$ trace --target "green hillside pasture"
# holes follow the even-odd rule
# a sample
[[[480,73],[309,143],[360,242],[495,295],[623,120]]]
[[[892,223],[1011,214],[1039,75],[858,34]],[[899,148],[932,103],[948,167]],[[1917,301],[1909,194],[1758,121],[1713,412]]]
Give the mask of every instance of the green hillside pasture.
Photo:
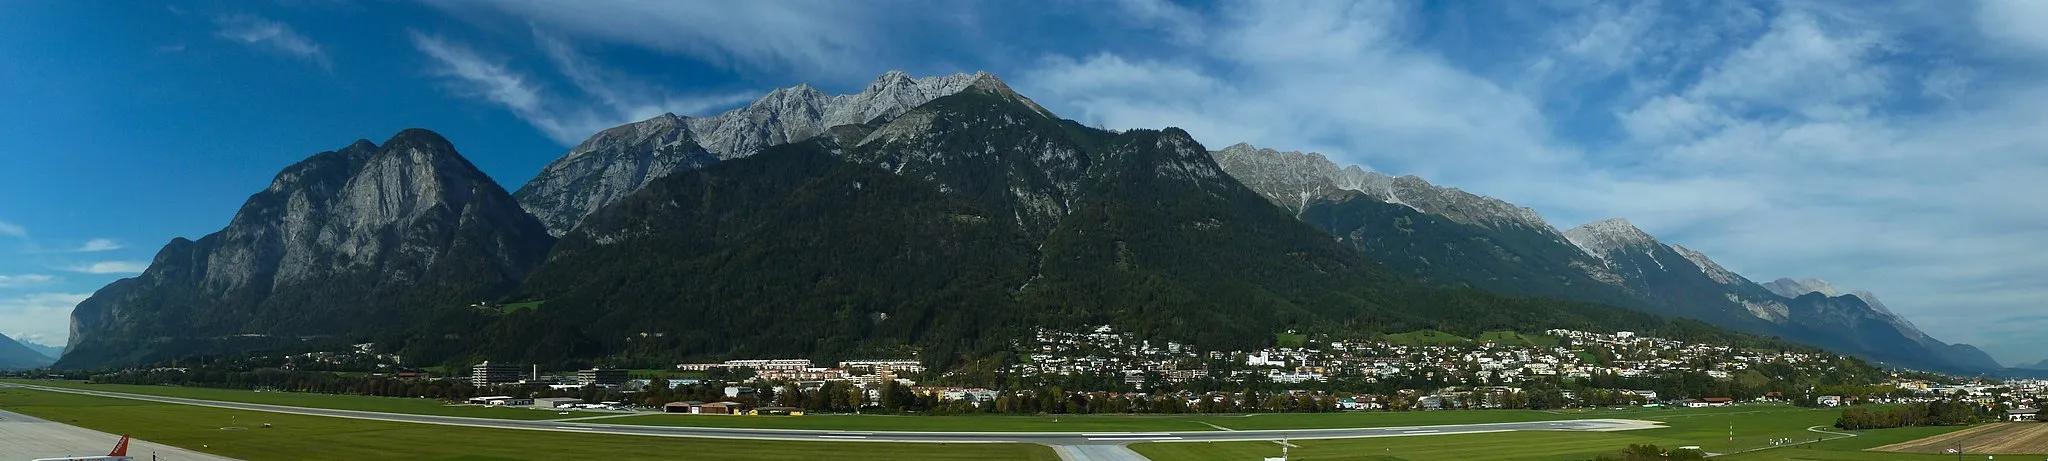
[[[1497,344],[1512,346],[1523,346],[1549,348],[1557,346],[1559,342],[1558,338],[1546,335],[1523,334],[1511,331],[1488,331],[1473,339],[1482,342],[1493,342]]]
[[[1470,344],[1471,339],[1435,330],[1418,330],[1409,332],[1384,335],[1383,341],[1392,344],[1414,346],[1459,345]]]

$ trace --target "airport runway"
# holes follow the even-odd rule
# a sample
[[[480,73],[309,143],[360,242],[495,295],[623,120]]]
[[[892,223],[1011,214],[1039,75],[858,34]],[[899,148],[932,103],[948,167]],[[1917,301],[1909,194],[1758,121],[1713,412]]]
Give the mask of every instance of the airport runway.
[[[119,435],[109,434],[11,412],[0,410],[0,460],[11,461],[70,456],[105,456],[118,441]],[[158,461],[233,461],[232,459],[154,443],[138,439],[131,442],[128,454],[140,460],[151,460],[153,454]]]
[[[1074,433],[1022,432],[923,432],[843,431],[652,426],[553,421],[530,421],[405,414],[295,407],[203,400],[15,384],[0,384],[46,391],[243,410],[388,421],[506,429],[649,436],[801,441],[848,441],[950,443],[1035,443],[1070,449],[1081,459],[1113,458],[1121,453],[1092,449],[1085,446],[1118,445],[1146,442],[1209,442],[1392,437],[1520,431],[1618,431],[1662,427],[1651,421],[1605,419],[1373,428],[1274,430],[1138,432]]]

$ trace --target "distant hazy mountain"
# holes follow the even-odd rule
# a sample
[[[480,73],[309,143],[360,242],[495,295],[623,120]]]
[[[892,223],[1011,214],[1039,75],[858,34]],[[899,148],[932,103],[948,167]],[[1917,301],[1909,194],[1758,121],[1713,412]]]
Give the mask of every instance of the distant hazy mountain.
[[[24,344],[4,335],[0,335],[0,370],[35,368],[47,366],[56,360],[30,349]]]
[[[1867,304],[1873,313],[1896,330],[1899,334],[1939,355],[1945,360],[1973,370],[1995,370],[2003,367],[1986,353],[1969,344],[1947,344],[1926,334],[1908,320],[1892,311],[1880,301],[1874,293],[1861,290],[1846,292],[1823,280],[1808,278],[1797,280],[1781,278],[1763,285],[1779,295],[1795,298],[1810,293],[1818,293],[1827,296],[1852,296]]]
[[[749,156],[765,147],[799,141],[825,133],[830,127],[868,123],[896,116],[941,96],[957,93],[986,73],[914,78],[895,70],[879,77],[859,93],[832,96],[805,84],[774,90],[748,105],[711,117],[693,118],[669,114],[603,131],[570,150],[514,193],[523,206],[548,226],[550,234],[559,236],[571,230],[584,216],[627,195],[654,180],[676,172],[696,169],[723,160]]]
[[[363,139],[336,151],[321,153],[282,170],[267,188],[251,196],[225,228],[196,241],[178,238],[166,245],[141,275],[111,283],[77,306],[72,315],[72,337],[62,365],[78,367],[136,363],[202,351],[226,342],[262,338],[298,338],[337,335],[375,335],[394,342],[435,339],[442,336],[408,334],[428,327],[454,329],[475,322],[469,304],[492,300],[515,287],[542,258],[552,240],[543,226],[436,133],[413,128],[399,133],[380,146]]]
[[[64,350],[64,346],[48,346],[37,343],[24,341],[18,341],[23,345],[37,352],[54,360],[60,357]]]
[[[1239,144],[1212,153],[1221,167],[1275,204],[1402,274],[1437,283],[1471,286],[1508,294],[1552,296],[1633,307],[1662,314],[1693,318],[1753,333],[1775,335],[1898,364],[1922,368],[1976,370],[1999,368],[1973,346],[1944,344],[1928,337],[1864,291],[1846,294],[1819,280],[1783,280],[1761,285],[1728,270],[1699,251],[1661,242],[1624,219],[1601,220],[1559,232],[1533,211],[1501,200],[1434,185],[1413,176],[1391,177],[1354,166],[1340,167],[1319,154],[1277,151]]]

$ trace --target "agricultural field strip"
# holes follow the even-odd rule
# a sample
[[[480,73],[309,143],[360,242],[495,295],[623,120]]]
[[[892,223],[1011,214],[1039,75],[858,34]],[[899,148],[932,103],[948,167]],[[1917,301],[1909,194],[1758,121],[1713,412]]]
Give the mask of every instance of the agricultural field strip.
[[[1960,444],[1966,453],[1994,454],[2035,454],[2048,453],[2048,424],[2036,423],[1993,423],[1951,433],[1873,448],[1870,450],[1901,453],[1941,453]]]
[[[1014,442],[1052,444],[1081,444],[1138,441],[1264,441],[1276,439],[1317,439],[1358,438],[1512,431],[1605,431],[1662,428],[1658,422],[1635,420],[1586,420],[1496,423],[1388,428],[1354,428],[1236,431],[1079,433],[1023,432],[852,432],[841,430],[744,429],[567,423],[556,421],[527,421],[304,408],[273,405],[215,401],[12,384],[16,387],[84,395],[267,412],[473,427],[630,435],[783,440],[846,440],[857,436],[869,441],[956,443],[993,443]]]

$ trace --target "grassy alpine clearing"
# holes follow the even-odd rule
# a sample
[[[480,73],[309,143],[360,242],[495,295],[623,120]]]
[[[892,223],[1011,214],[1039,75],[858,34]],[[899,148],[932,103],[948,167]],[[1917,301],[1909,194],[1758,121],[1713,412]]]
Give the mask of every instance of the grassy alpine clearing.
[[[477,428],[348,419],[233,410],[10,388],[0,389],[0,408],[64,423],[251,461],[280,460],[458,460],[661,459],[684,457],[691,459],[801,460],[847,458],[965,460],[1007,459],[1054,460],[1059,458],[1047,447],[1025,444],[957,444],[796,442],[648,437]],[[226,430],[222,427],[247,427],[240,430]]]
[[[436,399],[387,397],[268,391],[260,392],[244,390],[191,387],[156,386],[108,384],[88,384],[78,381],[11,380],[1,382],[31,385],[193,399],[302,407],[427,415],[528,420],[541,420],[604,415],[597,412],[573,412],[569,415],[560,415],[554,410],[544,410],[452,404]]]

